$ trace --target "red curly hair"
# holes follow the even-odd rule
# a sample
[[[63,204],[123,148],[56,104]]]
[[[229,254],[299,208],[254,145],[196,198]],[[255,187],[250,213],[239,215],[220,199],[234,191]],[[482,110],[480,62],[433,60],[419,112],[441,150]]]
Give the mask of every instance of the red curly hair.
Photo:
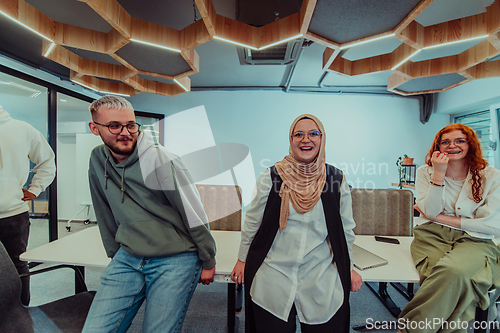
[[[474,130],[465,125],[456,123],[449,125],[440,130],[436,135],[430,149],[425,158],[426,165],[432,166],[431,159],[433,151],[440,151],[439,147],[439,143],[443,134],[458,130],[465,134],[469,143],[469,149],[466,157],[465,158],[472,176],[470,182],[472,189],[473,200],[478,204],[482,199],[483,190],[482,187],[482,181],[480,171],[485,169],[488,164],[486,160],[483,158],[482,153],[481,144]]]

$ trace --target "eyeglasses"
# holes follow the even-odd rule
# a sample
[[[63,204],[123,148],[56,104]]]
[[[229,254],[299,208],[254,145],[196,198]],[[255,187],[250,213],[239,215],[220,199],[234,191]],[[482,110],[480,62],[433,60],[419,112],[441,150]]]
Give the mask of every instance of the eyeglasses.
[[[465,139],[457,139],[453,141],[453,144],[456,146],[463,146],[467,145],[469,141]],[[452,142],[449,140],[444,140],[440,142],[439,141],[439,146],[443,148],[446,148],[450,146]]]
[[[318,138],[321,138],[322,134],[321,132],[317,130],[312,130],[314,131],[311,131],[307,134],[303,132],[296,132],[292,134],[292,137],[293,141],[298,142],[304,140],[305,136],[306,136],[306,134],[310,141],[316,141],[320,139]]]
[[[127,128],[127,129],[130,134],[134,134],[138,132],[141,125],[137,123],[130,123],[125,125],[119,124],[112,124],[106,125],[95,122],[94,123],[96,124],[105,127],[107,127],[110,133],[116,135],[121,134],[122,132],[124,127]]]

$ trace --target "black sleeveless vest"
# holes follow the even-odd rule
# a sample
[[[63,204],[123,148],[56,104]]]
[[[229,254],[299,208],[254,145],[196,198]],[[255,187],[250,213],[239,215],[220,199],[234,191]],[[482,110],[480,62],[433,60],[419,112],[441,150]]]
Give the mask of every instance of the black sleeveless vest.
[[[343,304],[338,311],[340,320],[336,332],[348,332],[350,320],[349,296],[350,290],[350,259],[341,218],[340,213],[340,188],[343,177],[342,171],[328,164],[326,166],[326,181],[321,196],[327,228],[332,250],[334,254],[334,258],[340,277],[344,293],[344,299]],[[263,262],[270,248],[279,229],[279,221],[281,202],[279,191],[281,187],[282,181],[274,165],[271,170],[272,186],[264,212],[262,223],[253,240],[249,248],[245,266],[245,332],[255,332],[255,325],[251,303],[250,290],[253,279],[257,271]]]

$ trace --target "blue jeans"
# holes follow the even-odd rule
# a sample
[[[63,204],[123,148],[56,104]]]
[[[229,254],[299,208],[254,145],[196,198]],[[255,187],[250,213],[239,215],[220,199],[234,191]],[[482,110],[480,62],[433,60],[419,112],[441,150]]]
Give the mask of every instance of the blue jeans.
[[[195,289],[201,273],[201,264],[197,253],[184,253],[160,257],[139,257],[129,254],[121,247],[101,276],[101,284],[94,299],[82,332],[126,332],[142,303],[146,299],[146,305],[144,319],[142,327],[143,332],[180,332],[188,306]]]

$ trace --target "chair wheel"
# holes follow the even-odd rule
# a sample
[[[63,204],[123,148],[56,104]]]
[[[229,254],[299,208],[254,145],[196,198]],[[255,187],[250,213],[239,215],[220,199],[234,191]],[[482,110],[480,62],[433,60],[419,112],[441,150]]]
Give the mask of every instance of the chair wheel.
[[[66,226],[67,231],[70,232],[71,228],[72,227]]]
[[[90,220],[88,219],[84,221],[85,226],[86,225],[89,225],[90,224]]]

